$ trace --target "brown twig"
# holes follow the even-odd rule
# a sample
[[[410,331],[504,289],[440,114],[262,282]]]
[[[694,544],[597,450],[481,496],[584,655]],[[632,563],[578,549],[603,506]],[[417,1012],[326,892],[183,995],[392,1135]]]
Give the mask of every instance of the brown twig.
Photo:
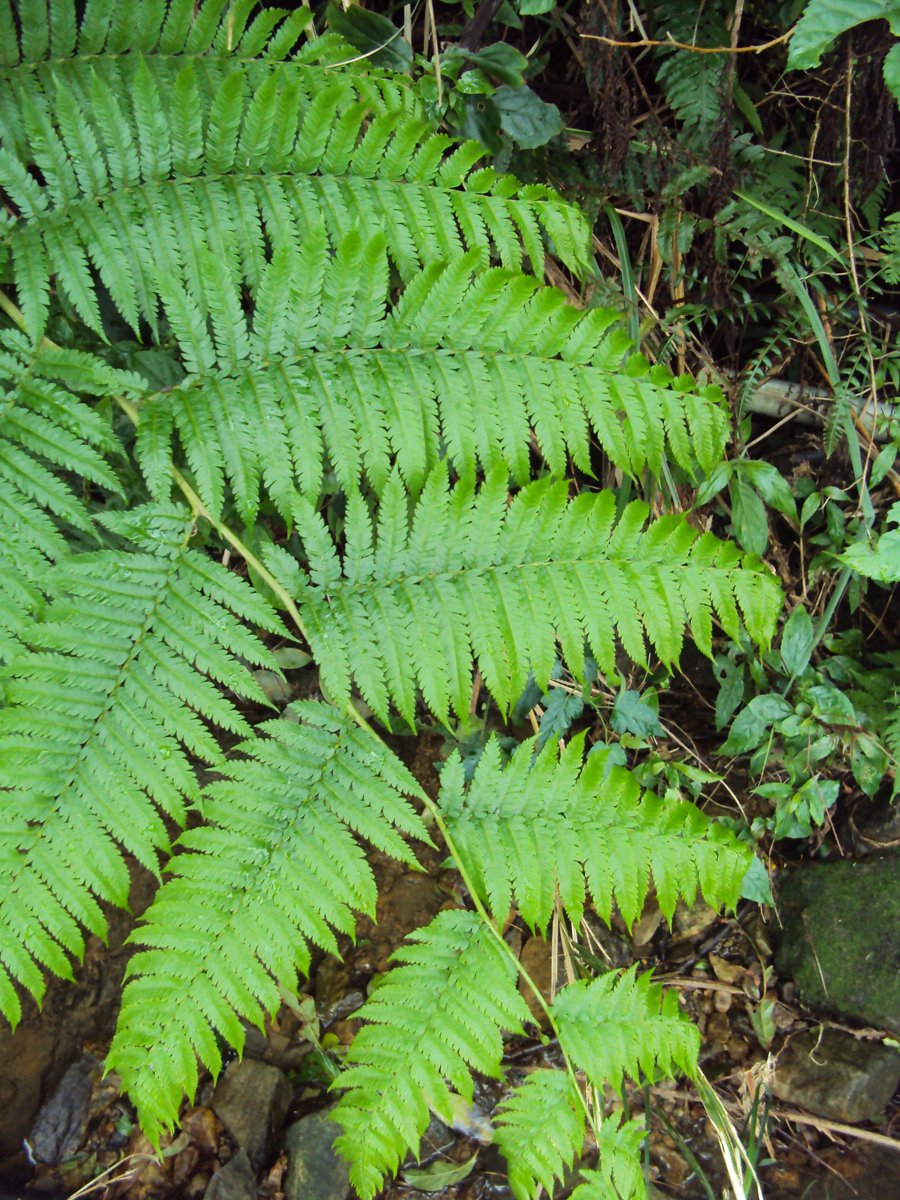
[[[598,41],[609,46],[636,49],[664,47],[684,50],[700,54],[727,54],[760,53],[788,40],[794,32],[793,28],[766,43],[747,46],[730,46],[704,47],[678,41],[670,37],[660,40],[649,39],[633,40],[618,40],[602,35],[583,33],[579,35],[584,39]]]
[[[496,15],[504,0],[483,0],[472,18],[464,29],[458,44],[462,48],[470,51],[477,49],[489,25]]]

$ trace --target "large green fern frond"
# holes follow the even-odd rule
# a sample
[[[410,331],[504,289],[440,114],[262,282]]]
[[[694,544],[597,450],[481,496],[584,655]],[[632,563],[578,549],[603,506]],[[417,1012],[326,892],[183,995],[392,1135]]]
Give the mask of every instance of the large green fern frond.
[[[714,616],[732,637],[739,637],[741,615],[752,638],[764,644],[770,639],[780,602],[777,582],[731,545],[697,532],[680,516],[666,516],[646,526],[647,505],[633,501],[616,520],[616,496],[607,492],[569,498],[567,484],[544,479],[523,488],[510,502],[505,471],[493,471],[477,492],[466,479],[451,488],[444,465],[433,470],[418,501],[413,506],[396,472],[386,485],[374,522],[365,499],[356,492],[348,499],[342,558],[323,519],[305,499],[295,503],[296,526],[304,542],[310,569],[296,595],[327,692],[338,704],[348,701],[353,681],[379,718],[386,721],[392,704],[412,723],[418,688],[427,706],[439,717],[468,711],[473,663],[503,711],[508,710],[533,674],[539,683],[548,681],[560,642],[567,667],[580,678],[586,642],[604,673],[616,677],[616,638],[633,661],[645,662],[648,643],[666,664],[677,661],[686,624],[700,649],[709,654]]]
[[[516,987],[515,966],[477,914],[448,910],[411,936],[408,944],[395,952],[394,959],[404,965],[393,970],[359,1013],[366,1021],[349,1049],[337,1086],[344,1092],[333,1114],[345,1130],[335,1144],[350,1163],[351,1182],[363,1200],[369,1200],[379,1189],[386,1175],[394,1172],[407,1149],[416,1149],[429,1120],[429,1107],[450,1124],[453,1120],[451,1088],[471,1101],[473,1093],[472,1071],[499,1077],[503,1049],[502,1032],[520,1031],[531,1015]]]
[[[196,1055],[216,1075],[222,1066],[219,1037],[240,1051],[245,1038],[241,1018],[260,1024],[280,1003],[278,985],[295,989],[298,971],[309,970],[309,943],[338,953],[333,930],[352,934],[357,910],[375,916],[376,883],[361,841],[414,866],[405,835],[428,841],[426,829],[405,797],[420,790],[409,772],[374,734],[361,729],[327,704],[308,702],[295,705],[287,718],[263,724],[260,736],[238,748],[247,755],[220,768],[224,778],[207,786],[201,799],[206,824],[183,835],[169,868],[174,878],[163,886],[131,939],[148,948],[134,956],[108,1064],[119,1073],[151,1141],[175,1122],[184,1090],[192,1097],[197,1085]]]
[[[58,82],[64,84],[84,107],[91,107],[96,80],[122,97],[132,89],[143,62],[149,61],[160,91],[166,96],[182,68],[193,66],[205,97],[213,96],[225,78],[240,70],[254,92],[274,75],[313,96],[336,70],[352,80],[350,95],[375,107],[419,110],[411,79],[374,70],[351,46],[333,33],[306,40],[314,15],[306,5],[291,9],[215,0],[132,0],[126,5],[90,0],[84,5],[65,0],[2,0],[0,7],[0,109],[15,145],[22,146],[28,140],[24,129],[15,130],[13,118],[22,93],[41,95],[53,109]]]
[[[60,559],[45,578],[50,601],[22,635],[28,646],[13,654],[2,674],[6,705],[0,712],[0,759],[3,763],[3,829],[0,838],[0,1010],[14,1023],[21,1010],[14,983],[41,997],[44,968],[70,977],[69,955],[79,956],[83,947],[82,927],[101,934],[106,925],[98,901],[126,905],[130,885],[126,853],[154,871],[169,842],[164,816],[181,824],[199,792],[190,757],[219,763],[223,754],[209,726],[246,735],[250,728],[221,688],[267,703],[243,661],[275,667],[270,651],[241,622],[280,631],[281,622],[249,586],[190,546],[191,514],[147,507],[103,519],[131,544]]]
[[[487,928],[479,914],[447,910],[393,956],[403,965],[392,970],[358,1015],[365,1022],[348,1051],[346,1068],[335,1085],[343,1093],[334,1113],[344,1132],[335,1145],[350,1163],[351,1181],[364,1200],[374,1195],[408,1149],[416,1150],[432,1111],[450,1122],[453,1090],[471,1102],[474,1072],[499,1076],[504,1033],[517,1032],[530,1014],[516,986],[515,965],[495,930]],[[551,1006],[561,1046],[572,1069],[583,1071],[593,1087],[620,1086],[624,1078],[695,1071],[700,1034],[679,1012],[677,993],[664,993],[648,974],[638,977],[633,969],[565,987]],[[547,1071],[512,1094],[501,1114],[498,1143],[511,1156],[518,1196],[527,1195],[536,1183],[551,1184],[581,1149],[578,1136],[583,1130],[576,1093]],[[534,1146],[517,1160],[526,1138],[549,1121],[549,1145]],[[551,1096],[561,1104],[550,1117],[547,1106]],[[630,1156],[633,1138],[623,1146]],[[620,1162],[616,1172],[627,1174]]]
[[[111,50],[108,35],[77,90],[53,70],[47,89],[11,86],[0,110],[0,184],[10,204],[0,223],[0,255],[11,256],[22,312],[35,339],[45,328],[50,281],[55,279],[85,323],[102,335],[104,327],[96,283],[99,278],[121,316],[139,335],[142,322],[156,323],[159,292],[152,264],[162,276],[182,274],[202,292],[193,244],[202,237],[236,284],[257,288],[268,243],[299,242],[308,222],[324,217],[329,236],[336,239],[357,224],[368,233],[383,226],[392,260],[406,278],[431,261],[473,248],[484,266],[496,254],[507,267],[518,269],[526,256],[541,275],[547,246],[577,272],[587,265],[588,228],[581,214],[546,187],[521,183],[480,165],[484,147],[437,134],[417,112],[362,84],[354,73],[309,66],[313,80],[272,71],[263,79],[236,65],[209,91],[191,54],[172,78],[172,55],[150,51],[129,56],[128,74],[107,80],[97,66]]]
[[[689,802],[664,801],[640,788],[631,772],[608,763],[608,753],[594,751],[583,763],[584,734],[571,739],[562,755],[551,741],[534,760],[534,741],[523,743],[504,767],[498,741],[492,737],[482,754],[469,788],[465,788],[463,762],[455,752],[442,771],[439,801],[456,849],[475,887],[501,922],[514,904],[532,928],[547,928],[557,894],[570,917],[579,922],[588,896],[607,922],[614,897],[627,924],[640,915],[652,877],[661,910],[671,920],[679,895],[692,904],[699,888],[711,906],[735,905],[753,853]]]
[[[553,1197],[556,1183],[561,1182],[582,1152],[585,1138],[584,1105],[570,1076],[563,1071],[540,1068],[529,1075],[499,1104],[495,1118],[495,1142],[508,1163],[510,1188],[518,1200],[536,1200],[543,1193]],[[597,1139],[597,1166],[581,1171],[583,1181],[572,1194],[582,1200],[646,1200],[647,1194],[641,1159],[641,1148],[646,1132],[640,1122],[623,1119],[621,1111],[615,1111],[602,1121]]]
[[[623,1119],[619,1113],[613,1113],[603,1121],[597,1140],[598,1160],[596,1168],[586,1169],[581,1172],[583,1181],[572,1193],[572,1200],[647,1200],[648,1195],[642,1160],[642,1147],[648,1132],[639,1121]]]
[[[502,464],[520,484],[528,480],[535,446],[556,475],[564,474],[569,460],[590,473],[593,438],[615,466],[637,477],[646,469],[658,475],[666,456],[692,474],[697,465],[708,471],[721,455],[727,431],[726,415],[714,395],[679,392],[663,374],[620,369],[623,341],[614,312],[580,310],[530,277],[503,270],[479,271],[476,252],[428,268],[411,279],[392,303],[385,237],[353,232],[341,240],[332,258],[321,226],[315,224],[299,250],[282,244],[263,269],[252,314],[245,314],[240,292],[219,258],[195,244],[200,289],[170,273],[160,280],[164,309],[188,372],[182,383],[142,400],[136,452],[152,491],[160,500],[170,493],[174,441],[178,440],[205,505],[218,515],[229,483],[240,514],[251,522],[259,509],[261,484],[287,519],[297,487],[315,503],[328,463],[345,491],[353,491],[364,474],[377,493],[385,488],[395,462],[410,491],[419,491],[427,473],[444,456],[461,475]]]

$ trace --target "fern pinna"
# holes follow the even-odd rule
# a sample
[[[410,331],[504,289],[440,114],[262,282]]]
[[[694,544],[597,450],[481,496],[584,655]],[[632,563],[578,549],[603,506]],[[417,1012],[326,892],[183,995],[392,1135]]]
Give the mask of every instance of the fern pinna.
[[[434,802],[360,714],[360,697],[381,724],[466,720],[476,671],[504,714],[531,679],[546,685],[558,655],[578,679],[588,651],[610,679],[622,660],[677,662],[686,633],[709,654],[714,623],[767,644],[778,611],[778,587],[757,562],[678,517],[585,485],[607,467],[641,487],[664,473],[698,481],[720,461],[728,429],[721,401],[633,355],[615,313],[577,307],[541,281],[546,253],[578,272],[588,264],[587,222],[555,192],[496,173],[476,143],[455,141],[432,126],[411,78],[366,70],[339,37],[308,38],[309,10],[256,9],[251,2],[25,0],[0,10],[0,259],[11,288],[1,294],[0,605],[2,813],[0,829],[0,1010],[15,1024],[26,992],[40,1000],[48,972],[70,977],[89,933],[104,934],[104,904],[127,904],[130,858],[167,877],[141,923],[110,1058],[152,1140],[172,1128],[203,1067],[218,1072],[225,1044],[242,1049],[246,1022],[261,1024],[308,969],[313,947],[333,953],[376,899],[368,847],[414,864],[412,842],[443,838],[473,902],[418,931],[370,1002],[338,1086],[341,1145],[361,1196],[371,1196],[455,1093],[471,1094],[474,1073],[501,1073],[505,1038],[531,1021],[501,927],[514,906],[533,929],[546,930],[556,898],[575,922],[587,906],[637,917],[651,880],[666,914],[679,896],[733,904],[747,859],[741,845],[690,805],[662,802],[577,737],[561,752],[524,745],[506,762],[491,741],[470,784],[453,755]],[[640,1196],[639,1129],[619,1113],[599,1122],[584,1090],[660,1071],[693,1071],[697,1035],[649,977],[615,973],[569,984],[547,1008],[566,1066],[518,1080],[496,1120],[517,1196],[551,1187],[581,1155],[587,1127],[601,1154],[577,1188],[580,1197]],[[267,706],[251,668],[277,669],[271,638],[302,638],[316,659],[323,696],[255,725],[246,705]],[[220,560],[223,547],[245,559],[247,572]]]

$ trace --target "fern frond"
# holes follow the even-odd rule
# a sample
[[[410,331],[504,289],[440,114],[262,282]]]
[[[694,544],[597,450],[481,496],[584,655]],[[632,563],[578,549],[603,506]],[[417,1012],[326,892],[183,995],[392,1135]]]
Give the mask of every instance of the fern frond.
[[[700,1043],[699,1030],[680,1012],[677,993],[673,990],[664,991],[648,972],[638,976],[634,967],[623,972],[609,972],[590,981],[576,981],[563,988],[553,1002],[552,1009],[558,1025],[560,1044],[569,1061],[584,1072],[593,1086],[602,1088],[608,1084],[619,1091],[625,1075],[638,1082],[642,1074],[651,1081],[660,1072],[665,1075],[681,1072],[691,1077],[695,1073]]]
[[[319,225],[296,251],[288,243],[278,247],[263,271],[250,321],[243,312],[240,291],[218,258],[201,245],[193,245],[202,291],[169,274],[161,286],[165,311],[189,373],[182,383],[143,402],[135,452],[157,499],[168,496],[176,435],[204,502],[214,514],[220,513],[228,483],[243,519],[252,522],[258,510],[261,483],[286,519],[297,487],[313,502],[319,497],[326,457],[343,489],[353,491],[364,474],[377,492],[386,487],[394,462],[413,493],[443,455],[461,475],[501,464],[522,484],[529,478],[535,444],[554,474],[563,475],[570,460],[589,473],[594,438],[614,465],[631,474],[659,473],[667,456],[692,475],[697,463],[707,471],[721,456],[727,432],[725,412],[713,396],[677,392],[658,372],[639,374],[633,361],[627,374],[618,367],[622,344],[614,312],[577,310],[558,291],[503,269],[478,273],[478,254],[471,253],[428,268],[412,278],[393,304],[389,303],[390,276],[385,237],[352,232],[340,241],[332,258]]]
[[[662,87],[667,102],[678,120],[683,123],[685,135],[697,145],[703,145],[721,120],[722,89],[726,68],[717,55],[661,47],[656,52],[659,63],[656,73],[657,82]],[[665,36],[687,44],[721,45],[729,33],[718,11],[687,9],[675,0],[661,5],[657,16],[659,27],[665,30]]]
[[[598,1139],[598,1161],[596,1169],[586,1169],[581,1172],[583,1181],[572,1193],[573,1200],[647,1200],[648,1195],[641,1155],[646,1131],[638,1121],[622,1119],[620,1113],[613,1113],[602,1122]]]
[[[403,837],[429,838],[426,829],[405,797],[420,790],[406,769],[375,735],[360,729],[327,704],[308,702],[293,706],[290,720],[273,720],[260,726],[261,736],[238,747],[246,756],[221,767],[223,780],[207,786],[201,798],[206,824],[183,835],[169,869],[174,877],[162,887],[132,938],[146,948],[133,957],[109,1062],[137,1106],[143,1131],[154,1141],[175,1122],[184,1090],[192,1097],[197,1085],[196,1055],[216,1076],[221,1068],[220,1037],[240,1052],[244,1041],[243,1018],[260,1025],[280,1004],[279,986],[295,989],[298,971],[309,971],[310,943],[338,953],[333,930],[352,935],[355,910],[375,916],[376,884],[361,841],[414,866],[415,860]]]
[[[358,76],[314,69],[304,88],[298,78],[256,80],[248,70],[226,72],[209,94],[192,59],[172,78],[170,57],[136,56],[128,78],[105,79],[96,71],[80,94],[58,77],[48,95],[36,89],[13,90],[0,108],[0,183],[16,216],[0,225],[0,254],[11,253],[22,312],[35,339],[44,331],[50,282],[54,277],[88,327],[103,335],[95,274],[124,318],[139,335],[142,321],[157,322],[159,287],[149,266],[156,261],[161,277],[182,275],[201,296],[204,292],[192,245],[202,237],[235,285],[259,286],[267,243],[299,243],[308,225],[322,219],[333,242],[358,225],[367,236],[383,228],[392,261],[406,279],[432,261],[473,249],[484,267],[494,255],[509,269],[519,269],[527,256],[536,274],[542,275],[546,248],[578,273],[587,266],[588,228],[583,216],[549,188],[527,185],[478,165],[486,151],[475,142],[452,142],[415,113],[370,97],[361,100]]]
[[[538,1194],[538,1187],[542,1187],[548,1196],[553,1196],[556,1182],[561,1181],[582,1151],[585,1134],[584,1105],[570,1076],[562,1070],[540,1069],[528,1075],[499,1105],[494,1117],[495,1143],[509,1164],[509,1185],[517,1200],[530,1200]]]
[[[703,652],[710,653],[712,619],[715,614],[731,637],[739,637],[741,613],[751,638],[764,644],[770,639],[780,604],[777,582],[732,546],[696,532],[681,516],[666,516],[645,527],[648,506],[634,501],[617,520],[613,493],[585,493],[570,501],[565,483],[543,479],[522,489],[509,504],[506,473],[494,470],[477,493],[468,480],[449,488],[446,465],[434,469],[413,509],[397,473],[390,477],[373,522],[364,498],[354,493],[347,505],[348,540],[341,560],[324,520],[305,499],[293,506],[309,562],[309,575],[297,598],[327,693],[340,705],[349,699],[352,680],[380,719],[386,721],[392,703],[409,722],[414,720],[417,687],[430,710],[443,720],[450,709],[462,716],[468,709],[473,662],[477,662],[485,683],[504,712],[523,691],[531,673],[539,684],[549,679],[560,641],[564,660],[576,678],[582,676],[585,642],[603,671],[616,678],[615,638],[634,661],[646,662],[647,642],[665,663],[677,661],[686,624]]]
[[[205,95],[212,95],[226,76],[239,70],[249,81],[254,92],[273,76],[301,87],[310,95],[321,89],[336,67],[354,78],[355,95],[368,103],[417,111],[418,101],[409,79],[373,70],[369,63],[361,62],[355,49],[332,32],[304,42],[313,14],[304,5],[292,12],[285,8],[262,9],[255,3],[230,4],[212,0],[197,5],[186,0],[131,0],[127,7],[97,1],[77,7],[68,0],[20,0],[15,5],[21,29],[8,13],[3,22],[6,38],[0,53],[0,112],[10,113],[18,90],[42,95],[52,104],[57,82],[61,82],[83,103],[89,97],[95,79],[118,94],[127,95],[143,60],[151,63],[162,93],[167,95],[178,74],[187,64],[195,68]]]
[[[477,914],[455,910],[441,913],[426,927],[416,932],[393,957],[403,965],[392,970],[358,1015],[366,1021],[352,1043],[336,1086],[344,1092],[333,1114],[345,1131],[334,1144],[350,1164],[351,1182],[363,1200],[369,1200],[379,1190],[386,1174],[395,1172],[405,1151],[417,1148],[429,1120],[429,1106],[448,1123],[453,1123],[450,1087],[470,1101],[473,1094],[472,1071],[499,1077],[504,1032],[520,1031],[531,1015],[517,988],[514,964]]]
[[[549,742],[534,761],[534,739],[522,744],[504,767],[498,741],[492,737],[480,758],[470,786],[465,788],[463,762],[455,752],[442,770],[439,802],[456,848],[476,889],[500,921],[505,920],[513,902],[531,928],[547,928],[557,892],[572,921],[580,922],[587,896],[608,922],[614,897],[628,925],[640,915],[652,876],[661,911],[671,920],[679,895],[692,903],[699,888],[711,906],[735,906],[753,853],[689,802],[663,801],[650,792],[643,794],[631,772],[609,764],[607,755],[596,751],[583,760],[584,733],[572,739],[561,756],[554,742]]]
[[[103,522],[131,545],[63,558],[45,577],[50,601],[22,636],[30,647],[14,654],[2,673],[6,705],[0,712],[0,758],[4,765],[3,801],[4,825],[0,839],[0,1010],[15,1024],[21,1011],[15,983],[41,998],[44,968],[67,977],[72,975],[68,955],[79,956],[84,948],[81,927],[102,934],[106,925],[98,901],[126,905],[129,887],[126,853],[154,871],[169,842],[164,817],[183,824],[187,805],[197,802],[198,787],[188,754],[216,763],[223,755],[207,724],[247,735],[249,727],[220,687],[266,704],[265,697],[240,659],[277,668],[268,650],[240,621],[280,631],[280,620],[247,585],[188,545],[193,520],[188,512],[147,507],[104,516]]]

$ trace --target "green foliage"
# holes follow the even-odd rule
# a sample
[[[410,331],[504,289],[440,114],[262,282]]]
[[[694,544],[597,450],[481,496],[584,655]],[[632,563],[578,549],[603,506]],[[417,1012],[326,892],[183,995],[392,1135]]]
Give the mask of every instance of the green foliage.
[[[133,938],[146,948],[132,958],[116,1035],[107,1060],[144,1116],[144,1130],[153,1140],[176,1120],[183,1091],[193,1094],[197,1084],[196,1052],[215,1076],[222,1068],[218,1036],[240,1052],[246,1035],[240,1017],[259,1025],[280,1003],[278,987],[296,989],[298,972],[309,971],[311,944],[337,954],[335,931],[353,933],[356,911],[375,916],[376,884],[360,840],[412,866],[416,862],[402,835],[428,840],[427,831],[405,797],[420,793],[415,781],[379,739],[328,705],[308,701],[290,709],[291,720],[272,720],[256,728],[258,736],[238,747],[248,756],[221,767],[222,780],[208,784],[199,800],[207,823],[182,835],[170,879],[161,889]]]
[[[631,773],[610,763],[609,752],[594,750],[583,764],[584,734],[570,740],[562,756],[550,742],[532,764],[533,745],[524,742],[503,769],[497,739],[489,741],[467,790],[464,786],[462,761],[454,754],[442,772],[439,802],[461,861],[496,918],[502,923],[513,904],[532,927],[547,928],[557,892],[572,921],[580,922],[588,895],[599,913],[608,919],[613,896],[627,923],[635,919],[642,910],[651,876],[662,911],[670,920],[679,895],[693,902],[700,887],[710,904],[734,906],[749,863],[748,852],[706,818],[693,804],[665,802],[641,789]]]
[[[91,519],[85,504],[61,468],[77,474],[90,486],[121,496],[121,486],[107,459],[116,455],[117,443],[106,423],[81,396],[95,397],[121,384],[123,376],[76,350],[43,349],[35,355],[22,333],[6,329],[0,338],[0,418],[0,571],[4,580],[0,590],[0,662],[9,656],[40,596],[38,582],[49,563],[66,554],[66,540],[55,522],[60,521],[85,535],[91,530]]]
[[[501,464],[521,484],[530,477],[530,453],[535,443],[554,474],[564,474],[568,458],[589,472],[592,435],[616,465],[636,476],[646,468],[658,473],[665,452],[689,474],[718,460],[725,438],[725,419],[712,390],[701,397],[677,390],[672,380],[636,361],[627,372],[617,369],[624,343],[612,312],[575,310],[556,289],[541,288],[533,278],[502,270],[480,271],[478,254],[454,255],[423,270],[389,304],[390,266],[383,235],[347,234],[329,258],[322,225],[315,225],[298,250],[281,243],[261,271],[255,304],[249,315],[241,305],[239,289],[212,253],[195,245],[206,292],[165,280],[163,302],[189,374],[166,392],[134,393],[141,407],[136,453],[152,491],[159,496],[168,493],[176,432],[205,506],[220,515],[228,481],[241,517],[251,523],[259,510],[261,482],[281,514],[289,520],[296,485],[314,505],[320,496],[326,463],[344,490],[353,491],[362,473],[379,493],[385,488],[394,463],[411,492],[420,491],[427,473],[443,456],[460,474]]]
[[[414,865],[407,838],[428,839],[420,806],[451,828],[477,911],[444,912],[397,955],[401,965],[369,999],[340,1084],[341,1144],[360,1194],[370,1197],[426,1128],[429,1106],[449,1117],[452,1090],[471,1096],[473,1072],[500,1073],[504,1037],[529,1021],[511,953],[488,915],[517,903],[533,926],[545,928],[554,884],[575,916],[590,898],[608,917],[613,897],[633,920],[652,877],[667,913],[679,894],[732,904],[744,858],[736,844],[689,805],[661,802],[581,747],[518,750],[504,772],[492,744],[468,793],[454,760],[437,806],[359,714],[359,696],[380,721],[467,718],[475,673],[504,714],[532,680],[540,695],[561,659],[581,679],[587,650],[616,683],[624,660],[676,664],[687,632],[710,655],[713,624],[767,646],[777,621],[779,588],[757,560],[670,513],[649,520],[651,504],[589,485],[612,467],[648,494],[714,472],[728,433],[722,398],[635,357],[614,313],[577,307],[539,281],[548,251],[576,272],[588,265],[587,221],[555,192],[482,167],[484,148],[437,132],[406,78],[363,69],[339,36],[300,45],[310,14],[209,0],[148,0],[132,5],[26,0],[0,14],[0,265],[18,300],[2,294],[0,481],[0,763],[0,1012],[17,1022],[23,991],[41,999],[47,972],[70,977],[88,933],[105,934],[104,904],[128,905],[130,858],[167,877],[141,923],[110,1057],[154,1142],[173,1126],[202,1069],[220,1070],[223,1044],[242,1049],[245,1022],[261,1025],[308,969],[314,946],[334,953],[376,901],[369,847]],[[549,1012],[567,1061],[567,1078],[596,1086],[695,1066],[696,1036],[650,978],[626,974],[570,984]],[[271,642],[293,635],[308,643],[324,697],[259,724],[267,699],[251,668],[279,671]],[[640,1195],[634,1127],[615,1118],[592,1130],[605,1157],[585,1178],[586,1194]],[[557,1084],[556,1155],[521,1161],[516,1187],[551,1181],[580,1150],[574,1092]],[[533,1120],[538,1084],[509,1101],[507,1144]],[[554,856],[535,856],[529,814],[554,838]],[[516,65],[495,50],[489,65],[498,79]],[[536,813],[541,781],[554,788],[554,804]],[[504,813],[488,811],[490,791],[504,793]]]
[[[42,967],[71,978],[69,955],[79,957],[84,949],[80,926],[103,935],[106,924],[97,900],[126,905],[130,885],[126,853],[157,873],[159,855],[169,849],[163,815],[181,824],[199,796],[195,770],[188,757],[219,764],[223,756],[209,726],[249,735],[250,727],[221,688],[266,702],[244,663],[275,665],[269,651],[240,621],[276,631],[283,627],[277,617],[247,585],[188,545],[193,523],[189,512],[140,507],[124,515],[107,515],[104,522],[132,545],[67,556],[41,579],[51,598],[25,630],[3,673],[6,706],[0,712],[0,755],[5,767],[3,842],[0,858],[0,1007],[11,1021],[19,1020],[20,1004],[12,983],[19,982],[39,998],[44,990]]]
[[[900,503],[895,503],[887,517],[885,529],[881,533],[874,545],[858,542],[851,545],[840,555],[840,560],[856,572],[866,577],[885,584],[900,582],[900,529],[887,527],[900,525]]]
[[[894,653],[875,655],[864,661],[856,641],[842,645],[842,639],[828,638],[831,653],[822,653],[812,662],[818,636],[805,608],[797,606],[783,628],[779,647],[761,656],[741,654],[738,647],[716,660],[721,683],[717,703],[717,725],[729,731],[719,753],[746,757],[748,772],[759,780],[752,791],[771,805],[771,815],[755,819],[752,827],[757,836],[767,829],[777,838],[806,838],[821,827],[840,792],[840,777],[849,770],[857,787],[867,796],[874,797],[886,779],[897,793],[900,742],[897,701],[900,690],[899,657]]]
[[[527,1076],[498,1106],[495,1141],[510,1165],[509,1182],[516,1200],[527,1200],[535,1194],[538,1184],[548,1195],[553,1196],[556,1182],[561,1182],[582,1150],[585,1133],[585,1119],[582,1098],[569,1076],[560,1070],[538,1069]]]
[[[682,517],[663,517],[644,529],[648,506],[633,501],[617,522],[612,492],[586,493],[570,501],[565,483],[547,478],[526,486],[509,505],[505,473],[492,472],[477,493],[466,479],[448,489],[446,468],[441,465],[431,476],[411,515],[406,493],[396,474],[387,483],[374,524],[363,496],[354,493],[348,501],[342,562],[323,521],[306,501],[298,500],[294,512],[310,565],[297,597],[328,694],[346,703],[352,679],[382,721],[392,702],[409,721],[413,718],[417,683],[429,708],[443,718],[450,707],[461,717],[467,709],[472,660],[504,712],[524,689],[532,672],[539,679],[550,678],[559,638],[566,663],[577,676],[583,668],[585,640],[602,669],[615,675],[615,636],[635,662],[646,662],[646,640],[664,663],[674,662],[680,654],[686,622],[700,648],[709,652],[713,614],[736,636],[741,615],[756,639],[765,643],[779,607],[778,590],[770,576],[744,569],[742,557],[731,545],[695,532]]]
[[[472,1070],[497,1078],[503,1052],[502,1032],[521,1031],[531,1014],[517,988],[514,965],[498,943],[499,939],[474,912],[448,911],[440,914],[393,955],[403,966],[392,971],[358,1014],[367,1021],[350,1047],[338,1085],[343,1093],[334,1114],[345,1131],[335,1144],[350,1162],[351,1182],[364,1200],[378,1192],[386,1174],[394,1172],[407,1148],[416,1148],[429,1120],[429,1107],[450,1124],[453,1120],[450,1088],[471,1101],[473,1093]]]
[[[531,1015],[516,986],[515,972],[496,930],[488,930],[477,914],[449,911],[440,914],[393,956],[399,963],[358,1014],[365,1023],[349,1049],[345,1068],[335,1086],[343,1092],[334,1113],[344,1132],[335,1144],[350,1161],[351,1181],[364,1200],[374,1195],[408,1149],[416,1149],[432,1109],[444,1120],[452,1121],[452,1088],[469,1101],[473,1093],[472,1071],[491,1076],[499,1075],[503,1032],[519,1031]],[[592,1086],[619,1085],[624,1077],[677,1069],[693,1074],[699,1045],[698,1031],[679,1013],[676,993],[666,993],[647,976],[628,971],[565,986],[550,1008],[566,1057],[585,1072]],[[498,1143],[511,1162],[516,1196],[533,1195],[536,1183],[551,1184],[580,1151],[584,1128],[579,1109],[583,1101],[564,1072],[542,1072],[535,1081],[517,1089],[503,1106]],[[618,1155],[602,1171],[618,1175],[625,1200],[643,1195],[634,1134],[613,1141]],[[539,1121],[547,1142],[534,1141]],[[549,1129],[544,1103],[554,1103]]]
[[[893,34],[900,36],[900,4],[895,0],[809,0],[791,38],[788,60],[788,69],[809,69],[818,65],[822,56],[840,35],[867,22],[882,19],[887,21]]]
[[[405,85],[328,70],[328,65],[258,60],[258,71],[249,73],[221,51],[213,56],[222,79],[202,73],[194,57],[222,45],[220,38],[195,50],[192,37],[214,5],[209,0],[169,53],[154,28],[143,50],[105,79],[79,42],[66,71],[36,80],[24,46],[21,62],[8,69],[7,99],[0,111],[5,142],[0,157],[0,181],[19,213],[0,222],[0,254],[10,255],[28,331],[37,338],[46,326],[50,282],[54,275],[83,322],[102,335],[105,330],[93,272],[106,288],[120,315],[139,334],[142,320],[155,326],[161,289],[184,276],[203,308],[215,302],[215,286],[223,276],[257,290],[269,242],[298,242],[309,220],[325,222],[332,240],[357,226],[366,236],[382,228],[392,260],[407,278],[424,264],[472,248],[484,267],[495,249],[505,267],[519,268],[526,252],[536,272],[542,272],[545,234],[558,255],[576,270],[584,266],[587,232],[583,219],[549,190],[477,166],[485,151],[474,142],[460,143],[432,131]],[[215,257],[216,275],[193,252],[199,237]],[[101,30],[88,44],[110,45],[111,34]],[[141,6],[158,18],[165,8],[154,0]],[[180,53],[186,61],[173,76]]]

